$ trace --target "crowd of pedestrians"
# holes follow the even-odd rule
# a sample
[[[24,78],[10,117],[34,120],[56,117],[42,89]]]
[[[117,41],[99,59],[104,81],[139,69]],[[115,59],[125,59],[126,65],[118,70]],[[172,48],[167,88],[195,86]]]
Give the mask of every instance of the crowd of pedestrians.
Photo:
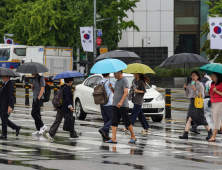
[[[150,79],[143,74],[137,73],[134,74],[134,79],[130,87],[127,79],[123,76],[122,71],[119,71],[113,74],[117,80],[115,83],[111,82],[109,78],[110,74],[102,74],[103,78],[98,84],[103,85],[107,96],[107,103],[100,106],[103,119],[105,125],[98,131],[102,136],[104,142],[109,143],[117,143],[117,137],[116,139],[117,129],[121,118],[126,126],[121,130],[132,135],[128,143],[133,145],[137,140],[133,130],[133,126],[137,118],[138,118],[143,128],[141,132],[143,134],[148,134],[150,131],[150,127],[142,110],[143,98],[146,91],[146,87]],[[201,78],[199,71],[193,71],[191,75],[192,82],[188,85],[184,84],[185,96],[190,99],[190,103],[188,111],[184,134],[178,138],[183,139],[188,139],[188,134],[192,125],[191,133],[198,134],[197,130],[197,126],[204,125],[208,133],[206,139],[211,142],[215,142],[218,131],[222,131],[222,74],[213,72],[211,77],[206,74]],[[4,83],[1,88],[0,99],[0,112],[2,123],[2,133],[0,139],[4,139],[7,138],[7,126],[11,127],[12,129],[16,131],[16,136],[18,136],[21,128],[9,120],[9,117],[14,108],[14,88],[9,76],[2,76]],[[45,81],[43,77],[36,73],[37,74],[33,74],[34,78],[31,88],[33,92],[33,102],[31,114],[35,122],[36,130],[32,135],[37,135],[42,134],[46,131],[47,127],[43,122],[41,118],[41,106],[43,106],[45,87]],[[61,107],[57,108],[57,114],[54,122],[46,136],[51,140],[53,140],[62,121],[66,114],[71,114],[74,110],[72,103],[72,95],[71,86],[73,83],[73,78],[65,78],[65,84],[61,86],[60,90],[62,90],[64,103]],[[195,99],[196,97],[204,98],[204,107],[198,109],[195,105]],[[78,136],[73,126],[70,130],[70,138],[77,138]],[[129,100],[132,100],[134,106],[129,117]],[[112,130],[112,137],[109,136],[110,125]],[[209,126],[208,122],[210,122],[210,126]]]

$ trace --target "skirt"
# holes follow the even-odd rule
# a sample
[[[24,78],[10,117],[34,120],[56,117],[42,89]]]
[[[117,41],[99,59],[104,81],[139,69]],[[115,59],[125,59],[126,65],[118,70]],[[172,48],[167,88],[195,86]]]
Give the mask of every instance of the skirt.
[[[218,102],[216,103],[212,103],[211,108],[211,114],[213,122],[213,129],[218,130],[220,130],[221,123],[222,113],[222,102]]]
[[[208,124],[206,118],[204,116],[204,108],[196,108],[194,104],[195,100],[196,99],[192,98],[190,99],[190,103],[187,116],[187,120],[188,120],[190,116],[191,118],[193,123],[191,124],[195,124],[197,126],[202,125],[207,126]]]

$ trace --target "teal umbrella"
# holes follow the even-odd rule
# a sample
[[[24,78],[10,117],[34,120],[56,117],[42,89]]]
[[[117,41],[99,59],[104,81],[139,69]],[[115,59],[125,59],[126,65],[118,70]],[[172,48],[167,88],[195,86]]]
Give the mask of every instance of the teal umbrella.
[[[127,65],[123,62],[117,59],[106,59],[99,61],[97,63],[96,62],[92,68],[91,67],[90,73],[101,74],[109,73],[113,73],[123,70],[127,68]]]
[[[210,63],[212,64],[208,64],[203,66],[199,68],[199,70],[208,74],[208,75],[212,75],[212,71],[213,72],[221,73],[222,75],[222,64],[214,63]]]

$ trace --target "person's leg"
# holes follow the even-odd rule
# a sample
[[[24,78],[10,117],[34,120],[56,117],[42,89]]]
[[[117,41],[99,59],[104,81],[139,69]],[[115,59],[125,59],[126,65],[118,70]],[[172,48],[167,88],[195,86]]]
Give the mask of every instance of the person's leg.
[[[8,119],[8,126],[14,130],[19,128],[19,127]]]
[[[1,115],[2,125],[2,134],[3,136],[7,136],[7,131],[8,117],[9,117],[7,111],[2,111]]]
[[[222,106],[222,102],[221,104],[219,103],[212,103],[212,113],[213,123],[213,127],[214,131],[213,129],[213,134],[211,138],[210,137],[209,141],[214,141],[216,140],[216,136],[219,129],[220,131],[221,126],[221,122],[222,112],[221,114],[222,110],[221,108]]]
[[[129,113],[129,108],[122,107],[118,109],[119,111],[119,113],[122,118],[124,122],[126,127],[127,127],[131,134],[131,139],[135,140],[136,138],[134,133],[132,124],[128,113]]]
[[[40,110],[40,101],[39,100],[35,100],[34,102],[33,100],[33,106],[32,113],[31,113],[33,118],[35,121],[35,123],[37,131],[40,131],[40,129],[43,125],[44,127],[44,125],[41,119]]]
[[[189,132],[191,125],[191,121],[192,121],[191,117],[189,117],[186,124],[185,128],[185,132]]]
[[[109,130],[111,125],[112,119],[112,106],[104,106],[103,108],[105,113],[105,117],[106,117],[104,121],[104,125],[102,129],[105,131],[107,137],[109,137]]]
[[[113,113],[112,120],[112,136],[111,141],[116,142],[117,142],[116,136],[118,125],[120,120],[120,116],[118,110],[118,108],[114,106],[113,107],[113,111],[112,115]]]
[[[190,129],[191,126],[191,122],[192,120],[190,116],[187,120],[186,126],[185,127],[185,131],[183,135],[178,137],[181,139],[188,139],[188,133]]]
[[[143,129],[147,130],[151,128],[150,127],[146,118],[143,112],[141,107],[143,106],[141,106],[139,110],[139,114],[138,117],[140,122],[143,127]]]
[[[130,118],[132,124],[133,126],[140,112],[140,107],[141,109],[140,105],[134,104],[134,106],[131,113]]]
[[[50,127],[49,134],[54,137],[61,123],[64,116],[62,111],[58,110],[57,109],[57,114],[54,122],[52,126]]]

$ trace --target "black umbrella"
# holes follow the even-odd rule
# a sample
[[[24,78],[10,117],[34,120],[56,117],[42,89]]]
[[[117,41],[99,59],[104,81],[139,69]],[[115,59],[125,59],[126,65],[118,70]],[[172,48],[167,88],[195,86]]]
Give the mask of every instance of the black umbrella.
[[[121,60],[127,63],[131,62],[129,61],[140,60],[140,58],[136,53],[128,51],[122,50],[113,50],[115,51],[111,51],[100,55],[96,58],[96,61],[102,60],[108,58],[112,58]]]
[[[184,77],[185,75],[185,68],[201,67],[202,66],[211,63],[203,57],[197,54],[187,53],[182,53],[180,54],[176,54],[166,59],[159,67],[160,68],[172,69],[177,68],[184,68]]]
[[[29,62],[22,64],[17,70],[17,72],[22,73],[41,73],[48,72],[49,70],[46,66],[40,63],[34,62]]]
[[[85,60],[80,60],[82,61],[78,61],[77,63],[82,64],[89,64],[91,63]]]
[[[176,54],[166,59],[159,67],[160,68],[174,69],[175,68],[187,68],[200,67],[204,65],[211,63],[203,57],[197,54],[187,53],[182,53],[180,54]]]
[[[4,76],[15,77],[21,77],[18,73],[11,69],[7,68],[0,67],[0,76]]]

